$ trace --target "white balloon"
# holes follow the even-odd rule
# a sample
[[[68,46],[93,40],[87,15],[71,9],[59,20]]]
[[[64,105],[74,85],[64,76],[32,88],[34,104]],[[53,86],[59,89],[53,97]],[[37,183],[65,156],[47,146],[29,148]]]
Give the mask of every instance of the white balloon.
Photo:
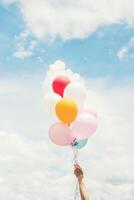
[[[55,106],[58,101],[61,100],[61,97],[58,95],[54,93],[47,93],[44,98],[43,104],[44,106],[45,111],[46,111],[53,114],[54,112],[55,114]]]
[[[86,98],[86,89],[83,84],[81,84],[77,82],[70,82],[72,83],[68,84],[64,91],[64,97],[67,98],[73,99],[77,103],[79,107],[83,106],[83,104]]]
[[[95,117],[96,117],[97,119],[98,115],[97,111],[95,107],[89,107],[87,106],[83,108],[80,112],[81,113],[89,113]]]

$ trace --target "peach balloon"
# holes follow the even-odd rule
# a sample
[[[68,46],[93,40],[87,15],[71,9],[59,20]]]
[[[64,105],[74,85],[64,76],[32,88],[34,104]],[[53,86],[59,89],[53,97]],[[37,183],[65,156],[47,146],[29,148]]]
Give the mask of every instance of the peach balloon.
[[[67,126],[61,123],[56,123],[52,125],[49,129],[49,136],[52,142],[58,145],[65,146],[70,145],[74,139],[74,138],[71,134],[70,128]]]

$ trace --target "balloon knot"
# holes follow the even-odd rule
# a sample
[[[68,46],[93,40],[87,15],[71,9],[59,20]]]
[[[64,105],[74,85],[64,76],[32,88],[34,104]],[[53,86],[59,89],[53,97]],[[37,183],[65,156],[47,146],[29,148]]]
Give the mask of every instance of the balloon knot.
[[[77,146],[78,144],[78,142],[76,138],[75,138],[71,144],[73,146]]]

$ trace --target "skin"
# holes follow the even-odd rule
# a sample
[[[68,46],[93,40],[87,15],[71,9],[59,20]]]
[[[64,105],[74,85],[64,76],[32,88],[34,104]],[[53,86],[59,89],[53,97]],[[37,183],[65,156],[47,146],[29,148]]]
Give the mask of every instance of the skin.
[[[80,165],[76,164],[74,166],[74,173],[78,180],[80,193],[81,196],[81,200],[89,200],[89,196],[85,185],[84,176],[82,168],[81,169]]]

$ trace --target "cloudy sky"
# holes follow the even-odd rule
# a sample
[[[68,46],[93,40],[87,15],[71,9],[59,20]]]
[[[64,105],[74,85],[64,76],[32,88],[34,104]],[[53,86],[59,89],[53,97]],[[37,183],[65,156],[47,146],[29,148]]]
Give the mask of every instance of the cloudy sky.
[[[50,64],[55,63],[56,60],[61,60],[69,68],[74,72],[78,73],[85,79],[88,90],[88,98],[89,104],[94,104],[97,109],[99,118],[98,130],[88,143],[84,149],[80,151],[80,162],[84,169],[88,189],[92,200],[134,200],[134,148],[133,144],[134,138],[134,29],[134,0],[70,0],[66,1],[62,0],[0,0],[0,200],[55,200],[60,199],[73,200],[74,192],[73,159],[72,152],[69,147],[63,148],[57,146],[51,143],[47,134],[49,126],[57,119],[47,115],[44,111],[42,101],[45,92],[43,86],[44,78]]]

